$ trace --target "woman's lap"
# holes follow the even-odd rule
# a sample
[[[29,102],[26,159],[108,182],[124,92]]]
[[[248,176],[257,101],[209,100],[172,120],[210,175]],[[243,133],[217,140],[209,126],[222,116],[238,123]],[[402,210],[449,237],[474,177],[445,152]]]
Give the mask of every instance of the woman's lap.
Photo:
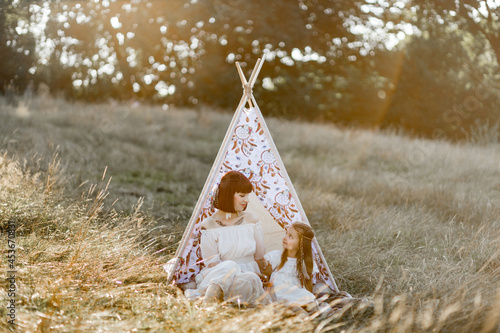
[[[253,271],[243,271],[241,265],[229,260],[220,263],[213,267],[204,269],[196,277],[197,288],[200,293],[204,293],[211,284],[216,284],[220,286],[224,294],[224,299],[238,298],[242,302],[253,302],[259,298],[264,292],[262,283],[258,275]],[[248,265],[244,268],[248,269]]]

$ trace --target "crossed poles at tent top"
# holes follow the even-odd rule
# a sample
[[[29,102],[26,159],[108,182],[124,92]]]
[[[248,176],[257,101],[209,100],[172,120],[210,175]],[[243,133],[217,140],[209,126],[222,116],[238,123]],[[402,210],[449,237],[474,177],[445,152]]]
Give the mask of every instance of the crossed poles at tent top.
[[[239,62],[236,62],[236,66],[241,80],[244,92],[237,109],[238,110],[248,102],[251,108],[255,107],[252,102],[253,98],[252,90],[264,62],[260,57],[256,63],[250,77],[248,81],[246,79]]]

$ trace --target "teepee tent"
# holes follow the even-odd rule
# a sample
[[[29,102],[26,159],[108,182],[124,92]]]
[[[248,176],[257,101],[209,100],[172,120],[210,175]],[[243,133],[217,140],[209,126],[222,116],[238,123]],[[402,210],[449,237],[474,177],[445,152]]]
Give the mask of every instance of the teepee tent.
[[[203,268],[200,245],[200,223],[216,211],[212,206],[213,196],[221,178],[228,171],[235,170],[244,174],[252,183],[254,187],[247,210],[258,216],[261,222],[267,251],[282,249],[281,241],[285,232],[284,227],[296,221],[301,221],[309,224],[303,209],[252,93],[252,89],[264,62],[259,58],[247,82],[239,63],[235,63],[243,85],[244,92],[229,127],[222,144],[176,253],[174,258],[164,266],[168,276],[168,281],[174,280],[177,285],[183,285],[194,281],[194,276]],[[317,286],[328,286],[332,291],[339,292],[316,239],[313,239],[313,257],[320,271],[313,278],[313,283]],[[245,108],[248,102],[249,108]]]

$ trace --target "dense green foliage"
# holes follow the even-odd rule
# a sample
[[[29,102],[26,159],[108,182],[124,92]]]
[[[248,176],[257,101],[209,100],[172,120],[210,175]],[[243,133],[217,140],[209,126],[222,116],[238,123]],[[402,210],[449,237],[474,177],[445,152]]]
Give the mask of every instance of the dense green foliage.
[[[267,60],[254,91],[265,115],[375,127],[402,127],[417,134],[432,137],[462,138],[477,126],[495,123],[500,117],[499,59],[500,54],[498,21],[500,7],[490,1],[466,1],[450,2],[420,1],[274,0],[216,0],[212,1],[180,0],[156,1],[65,1],[53,0],[48,2],[2,1],[0,15],[0,45],[2,60],[0,64],[0,93],[12,86],[18,91],[25,90],[29,82],[48,84],[51,92],[92,102],[114,99],[189,106],[207,105],[233,110],[241,95],[241,84],[232,63],[239,60],[248,75],[257,58],[265,55]],[[43,34],[32,35],[36,24],[44,30]]]

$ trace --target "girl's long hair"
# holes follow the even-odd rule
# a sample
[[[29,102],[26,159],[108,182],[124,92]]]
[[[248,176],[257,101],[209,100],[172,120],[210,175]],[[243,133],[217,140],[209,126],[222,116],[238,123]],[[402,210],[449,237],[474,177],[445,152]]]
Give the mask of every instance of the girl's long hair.
[[[313,267],[312,244],[312,240],[314,237],[314,232],[310,226],[302,222],[295,222],[290,225],[297,231],[299,238],[299,248],[297,252],[297,275],[301,283],[301,287],[305,287],[308,291],[312,292],[312,275]],[[288,256],[287,250],[284,250],[282,254],[280,263],[277,270],[279,270],[283,267],[287,260]]]

